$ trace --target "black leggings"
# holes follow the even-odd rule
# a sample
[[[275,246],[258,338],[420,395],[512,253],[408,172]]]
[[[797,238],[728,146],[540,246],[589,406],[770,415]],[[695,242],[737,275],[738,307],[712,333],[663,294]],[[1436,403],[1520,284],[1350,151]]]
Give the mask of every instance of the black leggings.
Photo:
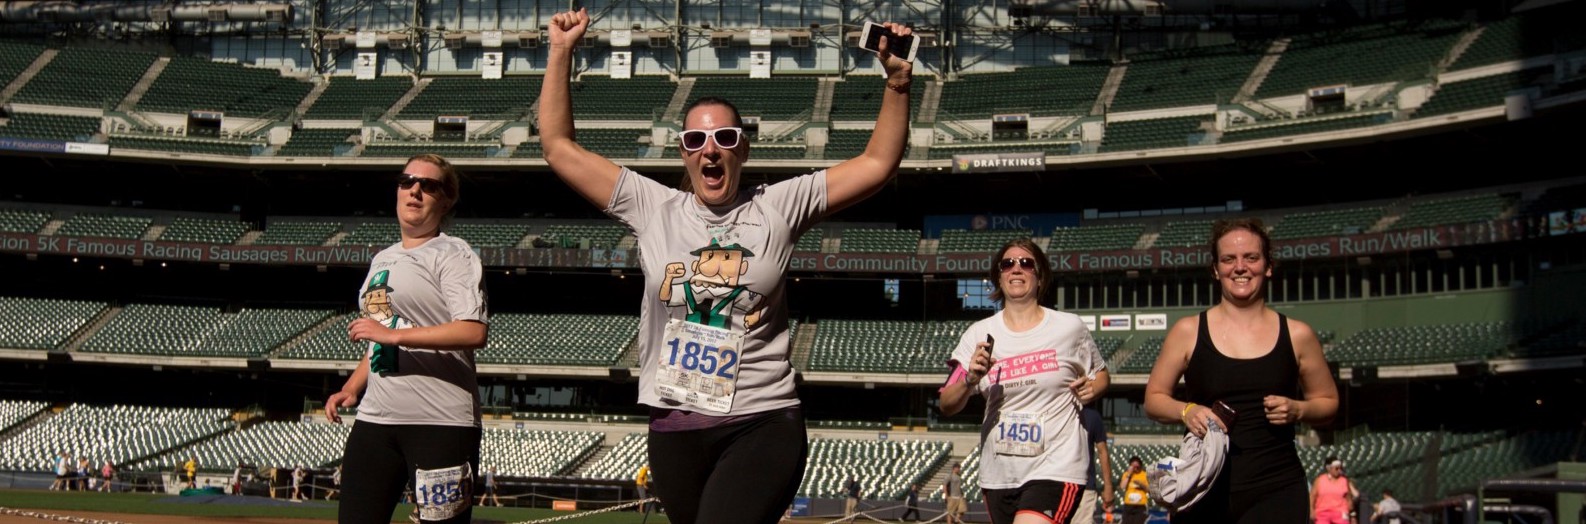
[[[414,481],[415,470],[439,470],[464,465],[462,474],[467,477],[456,484],[456,492],[438,494],[434,500],[449,501],[456,495],[462,502],[460,510],[450,518],[433,522],[468,523],[471,519],[472,481],[477,475],[481,434],[481,428],[417,425],[385,425],[357,420],[348,438],[344,452],[342,489],[338,515],[338,523],[388,524],[406,485]],[[429,498],[431,486],[415,486],[415,494],[422,493]]]
[[[670,432],[650,431],[648,435],[649,458],[653,476],[652,490],[660,499],[670,521],[679,524],[698,524],[777,523],[791,502],[803,476],[808,449],[804,419],[798,407],[766,413],[743,423],[698,430]]]

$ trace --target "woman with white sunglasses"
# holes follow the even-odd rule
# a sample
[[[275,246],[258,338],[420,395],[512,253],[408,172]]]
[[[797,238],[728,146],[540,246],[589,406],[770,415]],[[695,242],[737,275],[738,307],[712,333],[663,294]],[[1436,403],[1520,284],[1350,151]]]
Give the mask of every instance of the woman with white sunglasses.
[[[706,97],[687,106],[679,147],[687,174],[681,190],[667,187],[582,148],[575,142],[568,80],[572,51],[589,27],[589,15],[582,9],[555,15],[548,24],[550,51],[539,104],[541,143],[547,163],[571,188],[635,231],[647,287],[641,308],[639,402],[650,407],[649,460],[657,482],[654,489],[673,523],[777,523],[791,501],[803,473],[807,446],[804,421],[790,363],[784,276],[795,240],[820,219],[876,193],[896,171],[906,146],[911,64],[882,50],[879,57],[889,78],[876,125],[865,153],[830,168],[774,184],[741,189],[742,168],[751,151],[735,107],[725,100]],[[908,27],[886,23],[887,29],[903,37],[910,34]]]
[[[1104,393],[1110,382],[1105,362],[1088,330],[1078,316],[1042,306],[1043,298],[1050,293],[1050,263],[1040,248],[1026,237],[1008,242],[992,258],[990,281],[994,284],[992,298],[1004,306],[997,313],[966,328],[948,363],[950,367],[948,381],[939,389],[941,411],[951,417],[964,409],[972,395],[985,397],[979,480],[990,519],[995,524],[1068,524],[1074,517],[1090,474],[1090,439],[1080,419],[1081,407]]]

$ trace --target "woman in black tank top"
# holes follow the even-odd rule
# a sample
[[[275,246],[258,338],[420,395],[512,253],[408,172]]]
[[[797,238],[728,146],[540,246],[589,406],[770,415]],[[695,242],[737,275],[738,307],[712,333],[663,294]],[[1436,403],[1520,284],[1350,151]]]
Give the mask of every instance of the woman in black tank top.
[[[1337,388],[1324,360],[1319,340],[1309,326],[1265,307],[1265,282],[1272,275],[1271,242],[1259,219],[1218,220],[1212,231],[1213,269],[1221,288],[1221,303],[1197,316],[1180,319],[1171,329],[1146,386],[1146,413],[1158,422],[1184,424],[1190,432],[1203,437],[1211,422],[1229,430],[1229,452],[1220,475],[1203,499],[1173,517],[1174,523],[1308,523],[1308,487],[1294,442],[1294,423],[1318,425],[1330,422],[1337,410]],[[1234,410],[1233,420],[1226,420],[1207,406],[1221,401]],[[1180,377],[1186,385],[1182,400],[1172,395]]]

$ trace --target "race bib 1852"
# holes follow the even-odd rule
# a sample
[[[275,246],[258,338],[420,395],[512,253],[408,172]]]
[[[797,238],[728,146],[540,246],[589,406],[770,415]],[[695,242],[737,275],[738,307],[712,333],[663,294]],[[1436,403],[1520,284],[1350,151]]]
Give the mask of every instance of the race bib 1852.
[[[712,412],[728,413],[732,406],[743,338],[741,334],[700,324],[674,319],[668,323],[662,349],[658,353],[659,365],[655,385],[657,395],[663,398]]]
[[[460,514],[471,503],[472,471],[468,463],[453,467],[433,470],[416,469],[414,481],[415,501],[419,508],[420,518],[425,521],[436,521],[449,519]]]

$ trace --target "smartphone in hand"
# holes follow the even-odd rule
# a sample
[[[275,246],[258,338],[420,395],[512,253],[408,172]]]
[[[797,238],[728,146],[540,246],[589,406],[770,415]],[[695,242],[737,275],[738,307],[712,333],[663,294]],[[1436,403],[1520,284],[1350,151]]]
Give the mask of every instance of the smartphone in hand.
[[[1218,417],[1230,427],[1223,429],[1226,431],[1231,431],[1232,426],[1236,423],[1238,416],[1237,412],[1232,408],[1222,401],[1218,400],[1213,403],[1211,408]]]
[[[914,63],[919,43],[919,39],[912,35],[906,36],[898,36],[884,26],[873,22],[866,22],[860,37],[860,48],[878,52],[881,38],[887,38],[888,50],[894,55],[908,62]]]

